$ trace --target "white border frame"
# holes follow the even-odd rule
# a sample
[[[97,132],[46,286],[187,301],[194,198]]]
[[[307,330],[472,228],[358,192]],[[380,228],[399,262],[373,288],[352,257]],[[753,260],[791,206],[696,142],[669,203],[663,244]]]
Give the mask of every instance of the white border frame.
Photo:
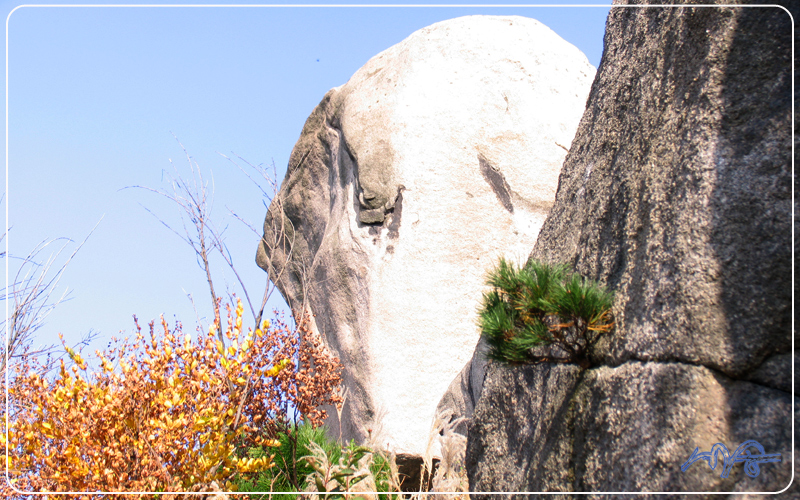
[[[8,67],[9,42],[8,29],[11,15],[17,10],[23,8],[63,8],[67,7],[124,8],[318,8],[526,8],[546,7],[575,8],[707,8],[739,7],[780,8],[789,15],[792,23],[792,94],[791,98],[792,132],[792,288],[792,349],[794,353],[795,309],[794,285],[795,273],[794,209],[795,203],[794,181],[795,91],[795,34],[794,19],[790,11],[781,5],[731,4],[671,4],[636,5],[560,4],[162,4],[24,4],[13,8],[6,18],[5,49],[5,154],[6,211],[5,215],[6,235],[6,256],[9,249],[8,221],[9,193],[8,175],[9,143],[8,121],[9,113]],[[506,495],[533,494],[556,495],[681,495],[708,494],[719,495],[742,494],[775,495],[784,492],[793,485],[795,466],[795,423],[794,419],[795,405],[795,367],[793,358],[792,365],[792,475],[789,484],[782,490],[775,492],[586,492],[483,492],[440,493],[435,494],[481,495],[498,494]],[[29,492],[18,490],[10,483],[8,461],[4,463],[6,483],[17,493],[29,495],[94,495],[99,494],[148,495],[176,494],[176,492]],[[8,382],[8,345],[9,339],[8,322],[6,322],[5,340],[6,350],[5,391],[5,420],[6,456],[8,456],[9,405]],[[226,495],[297,494],[290,492],[225,492]],[[5,284],[8,291],[9,258],[5,260]],[[220,492],[179,492],[178,494],[201,495],[216,494]],[[359,496],[385,494],[379,492],[358,492]],[[9,301],[5,302],[5,317],[9,318]]]

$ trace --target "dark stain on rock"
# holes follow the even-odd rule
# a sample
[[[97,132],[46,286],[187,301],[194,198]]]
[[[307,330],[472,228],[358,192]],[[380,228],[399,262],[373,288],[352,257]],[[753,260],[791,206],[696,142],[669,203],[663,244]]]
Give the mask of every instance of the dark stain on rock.
[[[503,175],[492,166],[491,166],[483,155],[479,154],[478,157],[481,173],[486,181],[492,189],[503,206],[509,213],[514,213],[514,209],[511,198],[510,188]]]
[[[401,224],[402,208],[402,200],[403,196],[402,193],[406,188],[402,185],[398,186],[398,191],[395,203],[393,209],[391,209],[392,215],[390,223],[388,225],[388,236],[392,239],[397,239],[399,236],[399,229]]]

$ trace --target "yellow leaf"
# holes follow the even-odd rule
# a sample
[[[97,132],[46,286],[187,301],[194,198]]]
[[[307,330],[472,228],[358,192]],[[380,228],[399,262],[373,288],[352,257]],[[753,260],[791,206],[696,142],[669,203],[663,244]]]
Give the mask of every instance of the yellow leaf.
[[[52,430],[53,428],[52,424],[48,422],[43,422],[42,425],[45,429]]]
[[[171,400],[167,400],[163,402],[164,406],[168,408],[172,408],[173,406],[173,404]]]
[[[284,359],[279,362],[272,368],[265,373],[267,374],[265,375],[274,377],[275,376],[288,365],[290,361],[288,359]]]
[[[236,382],[241,385],[245,384],[246,383],[246,379],[242,377],[240,377],[236,379]]]

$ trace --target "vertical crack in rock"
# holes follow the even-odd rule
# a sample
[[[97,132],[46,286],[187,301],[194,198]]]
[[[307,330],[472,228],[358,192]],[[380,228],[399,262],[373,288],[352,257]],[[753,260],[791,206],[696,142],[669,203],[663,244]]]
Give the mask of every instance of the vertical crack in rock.
[[[509,213],[514,213],[514,208],[511,199],[510,188],[503,175],[490,164],[483,155],[479,154],[478,157],[481,173],[486,181],[492,189],[503,206]]]

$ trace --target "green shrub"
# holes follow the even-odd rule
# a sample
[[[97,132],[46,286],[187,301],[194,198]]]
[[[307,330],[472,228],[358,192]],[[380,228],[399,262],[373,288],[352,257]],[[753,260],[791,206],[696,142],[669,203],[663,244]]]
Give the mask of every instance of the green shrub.
[[[306,477],[315,471],[312,467],[299,457],[311,454],[310,443],[315,443],[323,448],[327,452],[338,459],[340,452],[340,445],[326,435],[324,426],[315,427],[304,422],[299,425],[292,425],[287,433],[278,434],[279,447],[271,448],[256,447],[248,450],[248,456],[257,459],[264,455],[274,454],[273,462],[276,467],[254,474],[241,476],[237,484],[238,492],[298,492],[297,484],[302,485]],[[295,499],[296,495],[280,495],[287,500]]]
[[[280,499],[295,500],[300,494],[298,488],[303,491],[308,485],[308,477],[312,478],[318,491],[329,494],[322,497],[337,498],[350,486],[365,478],[365,470],[359,470],[359,461],[368,467],[370,484],[376,487],[376,491],[388,493],[379,497],[383,500],[399,497],[391,494],[397,490],[397,482],[392,476],[390,459],[384,452],[374,451],[366,447],[358,446],[352,441],[345,446],[327,436],[324,426],[316,427],[304,423],[292,428],[292,432],[296,431],[296,452],[293,452],[293,442],[286,434],[279,437],[280,447],[272,448],[251,448],[248,452],[249,457],[258,458],[264,455],[274,454],[273,462],[276,466],[256,474],[242,475],[236,483],[238,492],[297,492],[299,495],[280,495]],[[337,484],[329,490],[324,489],[330,480]],[[250,498],[268,498],[268,495],[254,495]],[[291,480],[295,474],[298,480],[296,484]],[[321,480],[323,484],[321,491],[319,484]],[[366,456],[367,460],[361,461]]]
[[[585,368],[590,365],[588,354],[599,338],[614,329],[614,323],[611,313],[613,294],[597,284],[570,272],[567,265],[549,265],[533,260],[520,269],[501,258],[498,267],[489,274],[487,284],[493,288],[484,294],[482,307],[479,313],[480,328],[490,347],[488,354],[490,359],[512,363],[525,363],[537,361],[576,363]],[[533,349],[544,346],[555,346],[548,355],[535,355]]]
[[[307,491],[316,491],[319,499],[330,500],[344,500],[352,498],[359,498],[359,493],[368,492],[380,492],[378,500],[395,500],[400,498],[400,481],[394,454],[364,446],[358,446],[352,440],[348,445],[341,447],[338,453],[331,453],[311,442],[312,453],[302,459],[315,469],[306,481]]]

